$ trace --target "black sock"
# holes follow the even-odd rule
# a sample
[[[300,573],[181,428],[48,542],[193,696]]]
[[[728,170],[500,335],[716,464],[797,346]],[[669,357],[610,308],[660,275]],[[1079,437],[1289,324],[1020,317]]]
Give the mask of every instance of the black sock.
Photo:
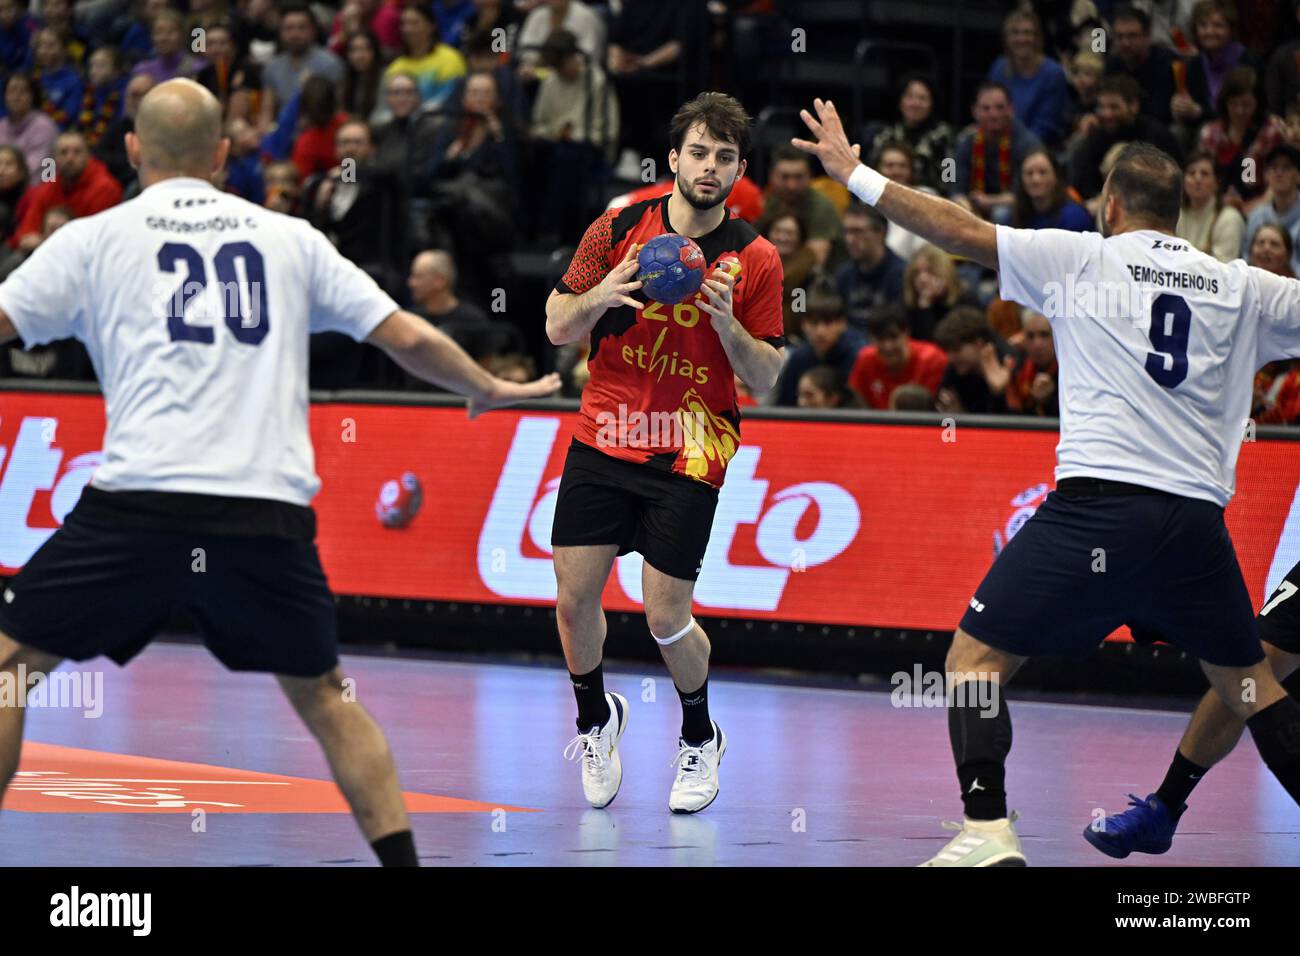
[[[954,686],[948,700],[949,730],[966,816],[973,820],[995,820],[1008,817],[1005,787],[1005,763],[1012,741],[1011,721],[999,683],[987,680],[970,680]]]
[[[681,735],[687,744],[699,746],[712,739],[714,735],[713,727],[708,708],[707,691],[708,684],[707,680],[694,692],[687,693],[677,688],[682,707],[683,717]]]
[[[412,832],[408,830],[403,830],[373,841],[371,844],[383,867],[419,867]]]
[[[593,727],[602,727],[609,720],[610,711],[603,683],[603,663],[589,673],[581,675],[570,674],[578,708],[577,726],[580,733],[586,733]]]
[[[1162,783],[1156,792],[1156,796],[1168,807],[1175,820],[1180,817],[1187,799],[1201,778],[1209,770],[1193,763],[1182,755],[1180,751],[1176,751],[1175,756]]]
[[[1263,760],[1294,801],[1300,804],[1300,704],[1288,695],[1250,717],[1246,722]]]

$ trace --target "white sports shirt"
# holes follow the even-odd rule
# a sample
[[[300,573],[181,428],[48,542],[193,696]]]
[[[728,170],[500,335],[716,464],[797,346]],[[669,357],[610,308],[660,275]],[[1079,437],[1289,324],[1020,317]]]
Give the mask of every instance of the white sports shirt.
[[[1300,281],[1282,278],[1238,260],[1224,264],[1170,235],[1143,230],[1110,237],[1052,229],[1030,230],[996,227],[1001,296],[1042,312],[1052,324],[1058,359],[1061,437],[1055,478],[1091,476],[1138,484],[1179,495],[1227,504],[1235,489],[1235,466],[1251,409],[1255,371],[1270,361],[1300,356]]]
[[[361,341],[399,307],[367,274],[346,259],[308,222],[267,210],[194,178],[173,178],[155,184],[130,201],[59,228],[0,287],[0,305],[28,347],[71,336],[86,344],[105,397],[107,424],[103,462],[91,482],[105,491],[146,490],[271,499],[306,506],[319,488],[308,427],[308,333],[337,330]]]

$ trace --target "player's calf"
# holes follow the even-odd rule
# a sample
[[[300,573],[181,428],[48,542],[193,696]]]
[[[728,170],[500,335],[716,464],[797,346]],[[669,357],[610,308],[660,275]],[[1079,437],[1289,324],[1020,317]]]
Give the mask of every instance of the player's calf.
[[[1300,805],[1300,704],[1287,695],[1275,676],[1268,660],[1246,667],[1225,667],[1201,662],[1215,690],[1233,713],[1243,718],[1266,765],[1296,802]]]
[[[61,658],[23,645],[0,633],[0,654],[8,653],[0,668],[0,680],[18,688],[19,692],[12,704],[0,702],[0,805],[2,805],[4,793],[17,771],[21,749],[27,692],[60,664]]]

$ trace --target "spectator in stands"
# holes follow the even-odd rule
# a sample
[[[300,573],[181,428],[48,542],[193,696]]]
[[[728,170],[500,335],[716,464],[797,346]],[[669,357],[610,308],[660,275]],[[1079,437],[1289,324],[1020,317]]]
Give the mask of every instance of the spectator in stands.
[[[29,186],[29,176],[24,155],[21,150],[14,146],[0,146],[0,242],[7,242],[17,224],[17,213],[19,202]]]
[[[76,68],[68,62],[66,49],[56,33],[48,29],[41,29],[35,35],[33,42],[34,59],[36,66],[33,75],[41,89],[41,103],[44,110],[61,130],[74,125],[83,94],[82,78]]]
[[[260,137],[255,128],[246,119],[237,118],[226,121],[225,134],[231,144],[220,185],[224,190],[259,205],[265,201],[265,188],[260,153]]]
[[[1064,71],[1058,62],[1045,55],[1041,22],[1032,10],[1021,8],[1009,13],[1003,24],[1004,55],[996,60],[989,71],[987,79],[1008,88],[1018,119],[1043,142],[1054,147],[1064,139],[1064,123],[1068,97],[1068,85]]]
[[[796,406],[800,379],[811,368],[822,364],[835,369],[846,381],[859,353],[867,341],[857,330],[849,328],[842,298],[838,295],[832,282],[825,277],[820,277],[811,283],[807,291],[807,308],[802,320],[803,341],[789,349],[777,388],[776,403],[785,406]]]
[[[293,144],[292,159],[304,181],[317,174],[329,171],[338,163],[336,144],[338,132],[349,116],[338,108],[336,84],[320,76],[310,76],[305,82],[301,91],[300,112],[305,123]]]
[[[1186,124],[1194,124],[1215,118],[1222,86],[1229,73],[1239,65],[1261,69],[1258,59],[1234,38],[1238,19],[1235,4],[1226,0],[1200,0],[1193,9],[1192,19],[1198,53],[1187,64],[1187,93],[1176,93],[1170,104],[1174,119]]]
[[[1129,76],[1135,81],[1140,92],[1140,112],[1167,126],[1173,121],[1172,104],[1177,89],[1175,68],[1178,58],[1170,48],[1152,42],[1151,21],[1148,14],[1138,7],[1125,4],[1117,9],[1111,17],[1113,50],[1106,64],[1106,74]]]
[[[440,35],[447,44],[457,48],[462,47],[468,21],[473,17],[475,10],[473,0],[432,0],[432,8],[438,24]]]
[[[1284,141],[1284,124],[1280,118],[1267,113],[1263,100],[1258,93],[1256,71],[1249,67],[1241,67],[1231,71],[1223,81],[1216,101],[1217,117],[1203,125],[1199,147],[1213,156],[1220,181],[1225,185],[1225,201],[1250,211],[1256,201],[1262,198],[1262,189],[1257,172],[1274,149]]]
[[[1277,115],[1285,115],[1288,107],[1300,93],[1300,37],[1274,49],[1268,60],[1265,75],[1265,86],[1266,100],[1269,111]],[[1300,21],[1300,3],[1293,3],[1295,20]],[[0,24],[3,24],[3,4],[0,4]],[[1300,24],[1292,24],[1295,29],[1300,30]]]
[[[4,281],[12,272],[26,260],[33,250],[52,235],[55,231],[73,218],[69,210],[61,205],[46,209],[41,221],[41,227],[29,248],[19,247],[5,250],[0,265],[0,282]]]
[[[913,149],[905,141],[889,141],[882,145],[873,166],[884,176],[894,182],[934,194],[936,190],[924,185],[917,186],[914,182],[915,166]],[[925,242],[923,238],[894,223],[890,223],[886,236],[886,244],[891,251],[906,263]]]
[[[317,29],[315,21],[307,6],[294,0],[282,5],[279,26],[280,51],[263,68],[263,87],[260,106],[261,116],[260,128],[266,130],[271,127],[273,118],[299,93],[307,78],[319,76],[332,84],[339,84],[343,75],[343,64],[337,56],[317,43]]]
[[[120,116],[123,109],[127,79],[119,52],[112,46],[102,46],[89,56],[88,81],[78,113],[77,127],[85,136],[91,147],[95,147],[111,126]]]
[[[545,41],[556,30],[567,30],[575,36],[579,47],[591,62],[601,63],[604,59],[606,39],[604,23],[588,4],[579,0],[545,0],[532,7],[525,17],[516,39],[516,58],[521,78],[529,80],[537,79],[537,69],[543,62]]]
[[[274,162],[267,165],[263,172],[265,187],[265,199],[263,205],[267,208],[289,215],[301,215],[300,203],[302,183],[296,166],[290,162]]]
[[[517,126],[516,135],[526,136],[529,117],[529,107],[524,88],[515,71],[502,57],[497,48],[497,41],[489,32],[471,32],[464,37],[463,50],[467,65],[467,74],[455,80],[447,102],[459,102],[463,97],[465,84],[470,73],[490,73],[495,80],[504,115],[510,116]],[[548,39],[548,43],[558,35],[558,31]]]
[[[363,268],[391,295],[400,294],[401,276],[407,262],[405,191],[398,176],[392,171],[374,163],[370,129],[363,120],[347,120],[337,128],[335,153],[340,164],[331,169],[316,186],[309,205],[311,222],[329,237],[342,255]]]
[[[985,414],[1006,412],[1007,408],[1005,395],[1015,360],[1007,346],[989,329],[985,316],[978,308],[960,307],[948,313],[935,330],[936,343],[947,354],[948,366],[939,389],[937,405],[941,411]]]
[[[504,380],[522,384],[532,381],[536,376],[536,363],[532,357],[515,352],[492,356],[486,364],[488,371],[495,376]]]
[[[1063,171],[1052,153],[1045,149],[1032,151],[1022,162],[1015,192],[1015,202],[1012,223],[1015,227],[1036,229],[1053,228],[1080,232],[1095,231],[1094,219],[1084,207],[1069,197]]]
[[[936,117],[933,81],[922,74],[908,74],[902,79],[898,101],[899,120],[863,138],[869,143],[868,154],[878,159],[886,143],[904,142],[911,148],[913,160],[913,185],[926,186],[947,193],[951,184],[942,178],[941,164],[951,155],[953,140],[952,126]]]
[[[1300,362],[1293,360],[1271,363],[1256,373],[1251,417],[1261,424],[1300,425]]]
[[[1042,314],[1026,308],[1021,317],[1023,351],[1016,358],[1005,393],[1007,409],[1012,413],[1059,418],[1058,380],[1059,372],[1050,322]]]
[[[1245,231],[1245,222],[1237,208],[1224,202],[1215,164],[1211,155],[1198,149],[1188,156],[1184,171],[1184,185],[1182,207],[1175,235],[1186,240],[1197,249],[1226,263],[1239,257]],[[1292,187],[1294,197],[1295,183],[1293,178]]]
[[[255,104],[263,84],[261,67],[240,53],[236,45],[233,29],[227,22],[219,22],[207,28],[205,41],[207,63],[194,79],[209,89],[222,105],[225,119],[245,119],[254,123],[258,114]]]
[[[764,207],[763,219],[771,223],[777,214],[784,211],[793,212],[807,227],[807,243],[814,253],[818,265],[827,269],[835,268],[845,257],[841,220],[830,200],[819,192],[811,188],[812,172],[809,155],[787,143],[774,149],[770,168],[768,189]]]
[[[58,135],[56,123],[41,109],[41,89],[33,78],[23,73],[15,73],[5,82],[5,103],[7,115],[0,120],[0,146],[12,146],[22,151],[32,184],[40,182],[44,160],[52,156],[54,143]]]
[[[437,326],[452,322],[464,324],[481,324],[489,321],[487,314],[475,304],[461,300],[456,293],[456,268],[451,256],[443,250],[425,250],[416,255],[411,263],[407,283],[413,302],[412,311]]]
[[[122,197],[122,187],[102,162],[92,157],[84,136],[77,132],[70,131],[61,134],[56,141],[54,155],[56,175],[53,181],[34,186],[24,214],[11,242],[28,251],[38,245],[42,235],[45,213],[56,206],[65,206],[74,217],[81,218],[100,212],[118,203]]]
[[[788,339],[799,339],[802,335],[801,328],[803,313],[795,310],[796,296],[806,295],[806,286],[812,277],[820,273],[815,252],[807,241],[807,231],[802,218],[793,213],[781,211],[770,221],[759,225],[759,232],[772,243],[781,258],[784,281],[784,289],[782,302],[785,334]]]
[[[368,32],[376,38],[383,53],[389,55],[397,53],[401,46],[400,25],[401,3],[381,0],[345,0],[334,18],[328,42],[329,49],[342,58],[346,53],[348,40],[357,33]]]
[[[524,14],[512,0],[474,0],[475,12],[468,25],[468,32],[492,35],[494,30],[501,29],[505,37],[512,38],[516,36],[524,18]]]
[[[885,303],[898,303],[901,299],[906,262],[887,247],[887,233],[892,227],[882,214],[865,203],[855,203],[844,212],[843,233],[849,259],[835,273],[836,287],[845,304],[846,314],[851,325],[865,334],[869,315]]]
[[[276,0],[236,0],[238,11],[233,21],[236,48],[244,52],[248,59],[265,67],[279,49],[281,36],[281,9],[277,7]],[[144,0],[150,5],[159,0]],[[159,7],[165,5],[166,0],[160,0]],[[273,110],[264,115],[274,116]]]
[[[351,35],[347,40],[344,73],[341,89],[341,109],[348,114],[373,123],[383,112],[384,105],[381,101],[380,94],[384,70],[378,41],[374,34],[366,30]]]
[[[124,188],[136,182],[136,171],[131,165],[125,149],[125,133],[134,131],[134,119],[142,97],[156,84],[147,74],[130,77],[127,83],[122,114],[105,132],[94,153],[105,165],[113,176]]]
[[[959,278],[952,257],[937,247],[927,244],[917,251],[909,261],[904,273],[902,300],[906,313],[910,334],[916,338],[930,341],[934,339],[936,327],[943,317],[959,306],[978,307],[978,300]]]
[[[504,114],[493,76],[489,74],[476,74],[468,78],[462,100],[457,105],[457,112],[443,123],[433,137],[430,157],[423,174],[429,180],[450,180],[468,171],[508,186],[513,196],[518,179],[517,141],[513,133],[513,125]]]
[[[52,30],[58,37],[66,52],[70,64],[80,73],[89,44],[75,27],[71,0],[42,0],[40,18],[44,28]]]
[[[147,74],[158,84],[178,77],[195,78],[207,64],[204,59],[191,53],[186,44],[188,39],[182,14],[169,8],[161,11],[153,18],[152,31],[154,57],[137,64],[132,71],[133,75]]]
[[[836,369],[822,365],[814,367],[803,373],[799,380],[797,390],[797,405],[801,408],[851,408],[857,405],[856,397],[847,387],[841,374]]]
[[[29,0],[0,0],[0,69],[13,72],[24,71],[31,65],[31,39],[37,28],[37,22],[28,14]]]
[[[533,110],[531,129],[534,138],[554,142],[586,142],[599,148],[612,159],[612,147],[618,142],[619,103],[601,67],[595,63],[588,65],[577,45],[576,37],[565,29],[552,34],[546,41],[547,64],[552,68],[539,86]]]
[[[1268,191],[1268,200],[1255,205],[1246,221],[1240,246],[1240,254],[1244,259],[1249,253],[1249,241],[1254,237],[1260,226],[1267,224],[1278,224],[1294,239],[1300,232],[1300,150],[1288,144],[1284,144],[1274,149],[1267,159],[1264,172]],[[1293,267],[1300,268],[1300,263],[1293,263]]]
[[[185,32],[188,37],[194,37],[194,31],[201,29],[204,33],[215,25],[221,23],[226,15],[226,0],[189,0],[188,7],[188,15],[185,21]],[[196,49],[195,52],[204,52]]]
[[[152,32],[152,22],[157,13],[169,7],[167,0],[135,0],[133,16],[125,24],[119,45],[128,61],[137,62],[151,56],[153,51]],[[270,0],[258,0],[269,4]]]
[[[1257,229],[1250,240],[1248,264],[1288,278],[1294,278],[1296,274],[1292,265],[1296,248],[1292,235],[1278,224],[1268,222]]]
[[[1074,55],[1068,74],[1070,85],[1070,98],[1066,110],[1066,127],[1068,134],[1066,144],[1067,153],[1073,149],[1096,125],[1097,94],[1106,68],[1106,59],[1090,50],[1084,50]]]
[[[1183,150],[1167,127],[1140,113],[1140,92],[1135,81],[1128,75],[1107,76],[1100,85],[1098,96],[1098,125],[1079,144],[1071,161],[1070,182],[1085,200],[1085,205],[1091,215],[1095,215],[1100,204],[1100,194],[1104,179],[1102,162],[1117,144],[1139,141],[1150,143],[1169,153],[1180,162]]]
[[[932,412],[937,410],[936,400],[934,395],[928,389],[921,385],[913,383],[906,383],[895,388],[890,396],[889,411],[909,411]]]
[[[402,41],[402,54],[392,61],[386,71],[386,77],[405,72],[415,77],[422,103],[434,107],[441,106],[448,96],[456,80],[466,74],[466,63],[461,53],[440,40],[437,23],[431,8],[413,4],[402,9],[400,24]]]
[[[1009,91],[1000,84],[985,80],[978,88],[973,105],[975,125],[960,135],[956,149],[954,199],[985,219],[1006,224],[1011,218],[1015,172],[1028,153],[1043,146],[1039,138],[1016,118]]]
[[[849,385],[867,407],[881,410],[889,409],[893,392],[901,386],[911,384],[922,386],[933,399],[941,386],[948,360],[941,349],[932,343],[912,339],[904,310],[896,304],[884,306],[872,314],[868,325],[873,342],[859,352],[849,376]]]

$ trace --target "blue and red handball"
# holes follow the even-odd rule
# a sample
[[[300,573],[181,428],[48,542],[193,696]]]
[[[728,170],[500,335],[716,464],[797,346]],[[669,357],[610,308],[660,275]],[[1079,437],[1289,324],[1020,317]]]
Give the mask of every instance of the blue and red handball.
[[[701,249],[692,239],[673,233],[667,233],[652,238],[637,253],[639,269],[636,279],[642,283],[642,289],[648,298],[669,305],[678,304],[696,293],[703,285],[707,264]]]

